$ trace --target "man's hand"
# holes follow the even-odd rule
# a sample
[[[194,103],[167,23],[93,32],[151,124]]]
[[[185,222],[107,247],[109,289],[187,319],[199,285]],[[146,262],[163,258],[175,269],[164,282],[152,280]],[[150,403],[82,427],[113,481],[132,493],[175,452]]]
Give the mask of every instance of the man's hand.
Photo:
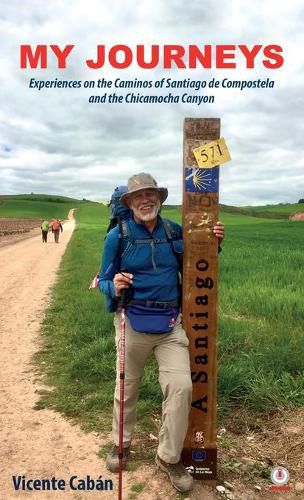
[[[121,296],[121,291],[124,289],[129,288],[132,283],[133,275],[129,273],[121,272],[114,275],[113,282],[115,290],[115,294],[116,298]]]
[[[213,229],[213,232],[218,239],[218,244],[220,245],[224,238],[224,233],[225,231],[224,224],[219,221],[217,221]]]

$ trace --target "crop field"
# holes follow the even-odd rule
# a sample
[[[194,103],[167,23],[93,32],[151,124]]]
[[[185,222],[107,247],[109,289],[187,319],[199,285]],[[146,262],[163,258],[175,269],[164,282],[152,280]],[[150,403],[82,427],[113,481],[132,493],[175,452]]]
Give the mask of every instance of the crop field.
[[[303,355],[304,335],[304,297],[303,288],[304,278],[303,253],[304,237],[304,222],[294,222],[287,220],[258,218],[223,212],[220,217],[226,226],[226,238],[220,258],[220,275],[218,347],[218,411],[220,420],[237,408],[245,408],[247,412],[260,413],[275,412],[282,408],[293,408],[304,405],[304,359]],[[45,319],[43,330],[45,345],[37,358],[39,362],[43,361],[43,368],[54,390],[42,393],[38,407],[51,406],[80,421],[86,428],[110,430],[112,397],[115,378],[115,352],[112,316],[104,310],[102,297],[98,290],[88,290],[90,282],[100,265],[104,235],[108,222],[108,209],[100,205],[86,203],[76,212],[77,226],[64,258],[52,302]],[[150,414],[162,403],[156,364],[152,359],[145,372],[140,389],[139,404],[139,422],[146,428],[153,424]],[[162,216],[181,221],[180,208],[163,208]]]
[[[35,228],[39,228],[43,219],[50,220],[54,218],[58,218],[63,219],[67,218],[69,210],[81,206],[82,202],[74,199],[63,197],[47,195],[20,195],[16,196],[0,196],[0,242],[2,238],[9,239],[16,235],[21,235],[30,231]]]
[[[19,219],[11,217],[12,218],[0,218],[0,237],[10,235],[17,234],[21,234],[27,232],[36,227],[40,227],[41,221],[38,219]]]

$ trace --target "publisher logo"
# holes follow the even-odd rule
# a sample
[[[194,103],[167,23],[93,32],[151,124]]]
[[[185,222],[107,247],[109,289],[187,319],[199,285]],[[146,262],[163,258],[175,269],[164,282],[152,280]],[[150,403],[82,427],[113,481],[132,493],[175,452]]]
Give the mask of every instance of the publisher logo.
[[[271,474],[271,480],[273,484],[269,486],[270,491],[271,490],[282,491],[286,491],[290,488],[287,484],[289,480],[289,474],[288,470],[284,467],[280,466],[277,466],[272,469]]]
[[[284,485],[288,483],[289,477],[289,473],[287,469],[281,466],[277,466],[272,469],[271,476],[271,482],[272,480],[273,484],[280,485]]]

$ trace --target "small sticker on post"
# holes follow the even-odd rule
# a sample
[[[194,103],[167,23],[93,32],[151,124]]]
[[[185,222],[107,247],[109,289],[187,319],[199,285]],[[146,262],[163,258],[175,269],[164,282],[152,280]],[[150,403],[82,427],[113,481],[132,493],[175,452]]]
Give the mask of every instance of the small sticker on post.
[[[193,152],[197,162],[199,168],[212,168],[219,165],[231,160],[230,154],[226,144],[224,138],[220,138],[220,139],[213,141],[207,143],[197,148],[193,149]]]

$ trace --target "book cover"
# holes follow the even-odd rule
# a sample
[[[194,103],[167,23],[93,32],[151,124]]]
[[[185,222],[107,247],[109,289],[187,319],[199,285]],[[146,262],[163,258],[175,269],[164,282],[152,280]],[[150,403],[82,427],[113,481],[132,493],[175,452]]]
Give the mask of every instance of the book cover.
[[[11,217],[5,197],[24,194],[34,197],[42,194],[107,204],[115,187],[125,184],[134,173],[149,172],[169,193],[167,202],[173,210],[182,203],[183,189],[195,193],[207,187],[211,193],[219,190],[219,202],[224,205],[227,239],[237,237],[238,245],[227,251],[233,272],[229,275],[223,254],[221,265],[226,293],[220,312],[224,328],[234,330],[235,346],[239,341],[243,347],[242,356],[253,347],[243,343],[241,332],[255,324],[259,329],[266,318],[277,316],[287,328],[289,340],[295,331],[299,336],[294,345],[284,346],[282,331],[273,337],[273,346],[281,345],[284,367],[278,371],[267,350],[262,353],[269,361],[269,371],[281,381],[272,385],[275,414],[272,428],[281,433],[286,460],[268,426],[267,452],[263,453],[263,440],[258,430],[261,421],[268,422],[271,412],[253,417],[240,439],[223,426],[218,428],[219,464],[218,482],[232,498],[245,498],[248,492],[258,498],[268,498],[270,486],[289,489],[290,498],[304,490],[300,472],[302,461],[298,448],[303,425],[303,384],[300,379],[304,366],[295,354],[294,367],[289,360],[299,349],[301,315],[300,286],[302,262],[300,256],[303,235],[304,177],[301,151],[303,130],[303,79],[301,57],[303,33],[303,4],[298,0],[280,6],[273,0],[251,5],[240,0],[208,2],[159,1],[79,0],[66,3],[11,0],[1,7],[1,41],[0,218]],[[73,221],[64,225],[57,250],[50,232],[48,243],[54,245],[47,258],[39,238],[39,253],[35,254],[29,246],[14,254],[19,244],[1,246],[4,312],[1,316],[1,433],[0,498],[96,498],[116,498],[118,479],[106,471],[103,460],[97,456],[100,444],[110,444],[110,433],[97,430],[88,434],[50,408],[37,410],[38,393],[47,389],[41,385],[32,357],[41,347],[40,327],[51,298],[48,286],[54,286],[59,263],[75,226]],[[225,140],[231,159],[220,166],[220,175],[188,164],[183,187],[183,124],[185,118],[220,118],[220,138]],[[124,498],[156,499],[162,497],[176,499],[176,493],[164,476],[154,470],[149,462],[126,474]],[[260,268],[257,260],[247,262],[249,277],[242,270],[244,283],[256,271],[256,295],[248,295],[248,302],[256,301],[256,312],[247,317],[245,300],[239,308],[232,289],[234,273],[258,243],[264,256],[270,247],[276,247]],[[273,224],[235,222],[234,216],[267,216],[267,211],[273,214]],[[202,481],[196,481],[191,498],[216,498],[216,491],[205,487]],[[268,269],[270,276],[267,289],[258,284]],[[287,212],[300,221],[298,226],[288,225]],[[236,370],[232,390],[230,404],[238,390]],[[285,410],[283,422],[278,416],[281,396]],[[276,274],[270,268],[277,255]],[[264,372],[260,371],[259,383],[262,388]],[[271,305],[270,312],[263,309],[266,302]],[[290,405],[282,395],[290,394]],[[221,395],[226,392],[219,381]],[[277,225],[276,234],[269,231]],[[297,407],[293,416],[287,413]]]

